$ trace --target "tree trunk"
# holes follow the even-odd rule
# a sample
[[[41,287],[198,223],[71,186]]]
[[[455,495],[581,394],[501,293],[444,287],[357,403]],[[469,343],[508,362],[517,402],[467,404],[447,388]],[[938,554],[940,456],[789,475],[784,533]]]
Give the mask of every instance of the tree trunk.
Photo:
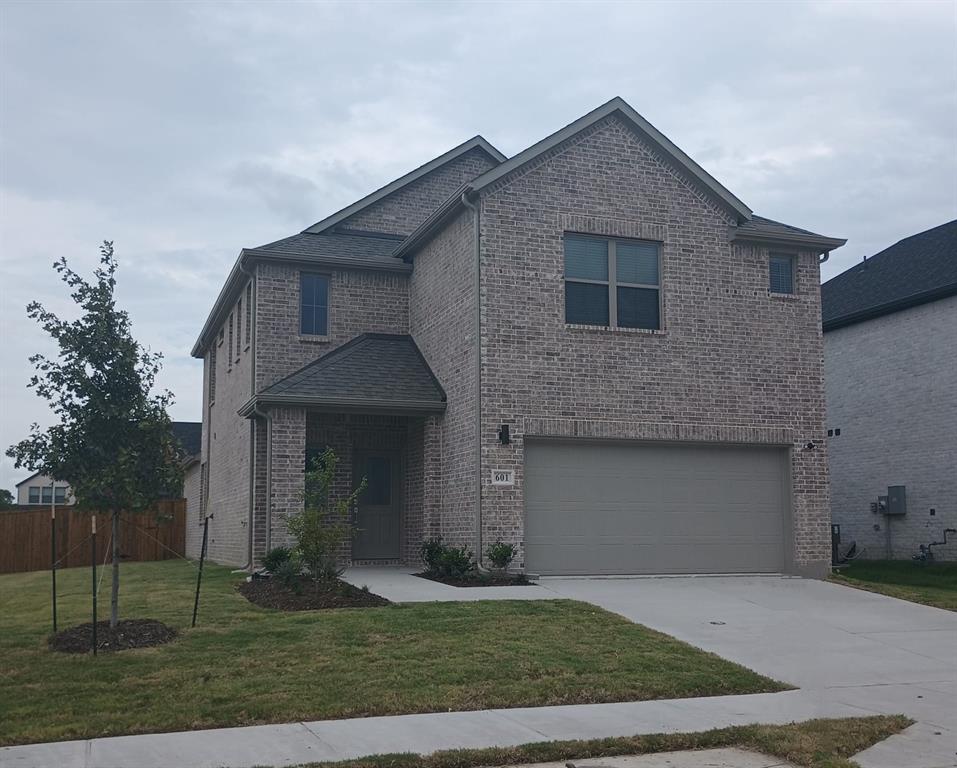
[[[112,573],[111,596],[110,619],[110,628],[116,628],[118,620],[119,573],[120,552],[119,537],[119,513],[114,511],[112,515]]]

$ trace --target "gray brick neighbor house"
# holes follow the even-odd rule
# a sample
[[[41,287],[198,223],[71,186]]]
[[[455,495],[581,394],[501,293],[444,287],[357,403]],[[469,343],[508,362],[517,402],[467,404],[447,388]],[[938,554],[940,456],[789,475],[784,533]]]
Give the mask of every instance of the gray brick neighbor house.
[[[840,525],[843,544],[856,543],[858,552],[865,558],[911,558],[920,546],[943,541],[946,529],[957,529],[957,219],[904,239],[823,284],[822,311],[824,332],[829,456],[833,521]],[[903,505],[882,509],[877,499],[888,494],[889,486],[904,486]],[[948,544],[932,547],[936,559],[957,560],[957,535],[948,535]]]
[[[363,476],[369,484],[354,514],[358,531],[345,556],[353,562],[416,564],[422,539],[438,536],[481,553],[496,539],[518,545],[517,567],[537,574],[781,572],[823,575],[831,559],[818,261],[845,242],[759,217],[618,97],[510,159],[478,136],[292,237],[241,252],[192,351],[205,361],[201,493],[191,512],[188,547],[197,554],[203,515],[212,514],[210,556],[223,564],[248,565],[286,539],[283,516],[297,511],[307,458],[329,445],[341,456],[339,488],[346,492]]]

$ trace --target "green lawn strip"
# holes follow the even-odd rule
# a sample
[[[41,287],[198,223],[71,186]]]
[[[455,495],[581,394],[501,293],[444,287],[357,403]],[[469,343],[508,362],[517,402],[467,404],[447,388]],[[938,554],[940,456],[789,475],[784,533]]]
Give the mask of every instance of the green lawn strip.
[[[408,754],[384,755],[331,763],[313,763],[299,768],[472,768],[478,766],[498,766],[678,751],[734,747],[760,752],[808,768],[849,768],[858,765],[847,758],[910,726],[913,721],[903,716],[874,716],[862,718],[821,719],[787,725],[739,726],[687,734],[660,734],[590,740],[544,742],[504,748],[454,750],[438,752],[427,756]]]
[[[831,577],[834,582],[867,590],[906,600],[957,612],[957,562],[938,563],[919,565],[909,561],[877,561],[857,560]]]
[[[0,745],[137,733],[405,713],[638,700],[779,691],[789,687],[586,603],[563,600],[401,604],[377,608],[291,613],[272,612],[252,605],[234,589],[243,577],[215,565],[206,570],[197,629],[188,629],[196,571],[184,561],[123,564],[121,576],[121,617],[158,619],[178,628],[182,634],[168,645],[113,654],[71,656],[48,651],[46,641],[50,627],[49,572],[0,576]],[[83,568],[59,571],[60,628],[89,621],[89,572]],[[100,595],[109,595],[109,573],[105,575]]]

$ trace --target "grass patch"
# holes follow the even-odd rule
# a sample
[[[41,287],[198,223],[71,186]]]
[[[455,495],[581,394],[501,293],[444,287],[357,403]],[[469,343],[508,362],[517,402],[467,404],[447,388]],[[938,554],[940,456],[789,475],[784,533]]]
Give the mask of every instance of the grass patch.
[[[661,734],[591,740],[545,742],[505,748],[442,751],[427,756],[406,754],[384,755],[343,762],[310,764],[311,768],[471,768],[478,766],[501,766],[525,763],[550,762],[677,751],[735,747],[757,751],[807,768],[851,768],[857,764],[849,760],[851,756],[908,727],[914,721],[902,716],[875,716],[859,718],[822,719],[787,725],[741,726],[688,734]]]
[[[957,562],[939,562],[920,566],[910,561],[858,560],[831,577],[832,581],[910,601],[957,612]]]
[[[788,686],[588,604],[568,600],[403,604],[372,608],[283,613],[256,607],[235,590],[242,579],[223,567],[207,566],[197,629],[189,629],[196,570],[182,561],[123,564],[121,578],[121,618],[156,618],[181,632],[169,645],[100,655],[67,656],[47,650],[50,627],[49,572],[0,575],[0,745],[135,733],[390,714],[637,700],[779,691]],[[60,628],[89,621],[89,571],[69,568],[58,573]],[[109,572],[103,579],[101,595],[109,595]]]

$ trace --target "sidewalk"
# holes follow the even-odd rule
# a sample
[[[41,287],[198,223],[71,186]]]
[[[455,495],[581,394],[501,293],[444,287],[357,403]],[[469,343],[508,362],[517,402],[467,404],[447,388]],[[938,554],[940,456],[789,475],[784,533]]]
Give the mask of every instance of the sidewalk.
[[[342,760],[375,754],[403,752],[426,753],[444,749],[507,746],[553,740],[597,738],[652,733],[680,733],[754,723],[779,724],[816,718],[861,716],[873,713],[851,705],[823,701],[821,697],[801,690],[780,693],[689,699],[377,717],[119,737],[0,748],[0,767],[11,768],[250,768],[254,766],[289,766],[306,762]]]

